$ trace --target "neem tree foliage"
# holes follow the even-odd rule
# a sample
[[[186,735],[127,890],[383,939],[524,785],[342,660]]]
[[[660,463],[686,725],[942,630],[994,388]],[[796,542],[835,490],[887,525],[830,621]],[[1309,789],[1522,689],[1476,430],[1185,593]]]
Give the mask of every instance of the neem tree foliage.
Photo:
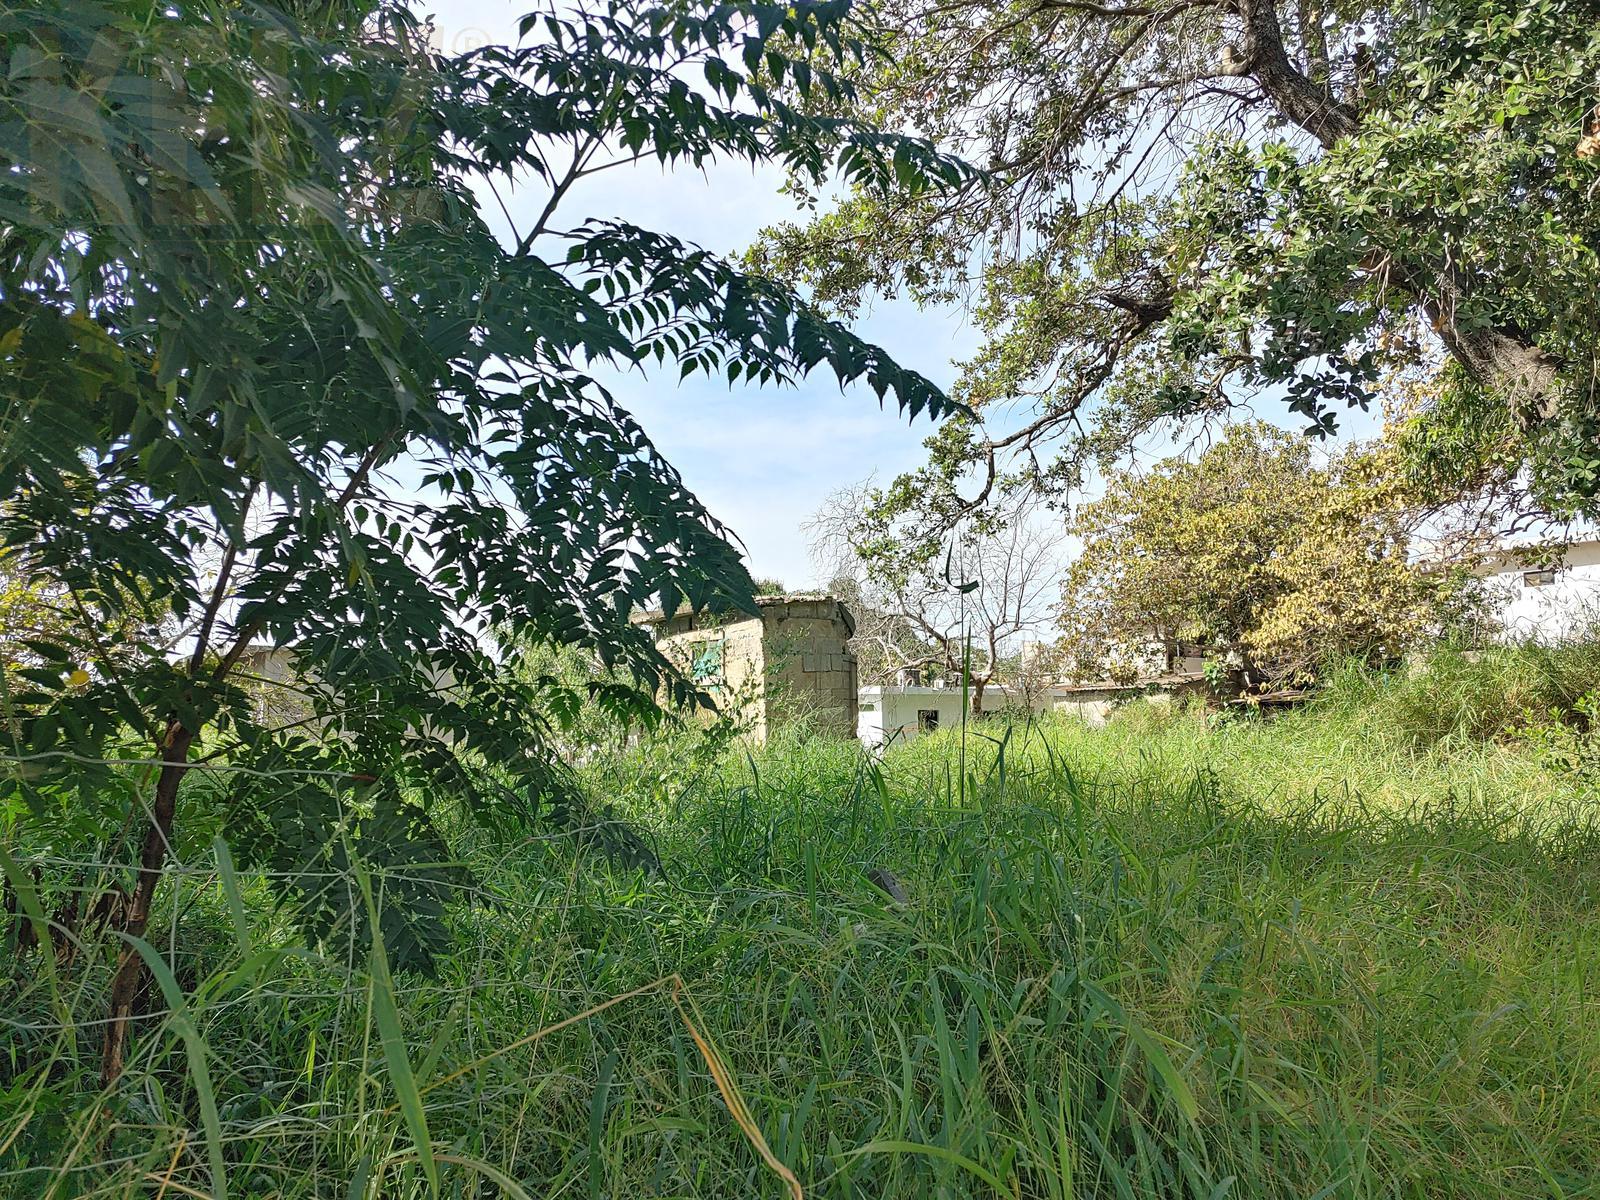
[[[933,523],[980,503],[1008,470],[1062,489],[1160,427],[1221,414],[1251,395],[1281,396],[1313,426],[1329,430],[1347,405],[1367,406],[1394,372],[1440,371],[1406,433],[1419,473],[1449,488],[1530,467],[1537,501],[1554,511],[1595,511],[1600,492],[1600,258],[1600,20],[1588,0],[1105,0],[887,0],[874,11],[891,54],[868,63],[864,89],[879,119],[919,131],[991,170],[956,189],[894,195],[859,193],[807,226],[775,230],[756,258],[782,276],[806,270],[821,300],[847,308],[872,289],[906,286],[928,300],[973,296],[987,341],[966,368],[956,393],[992,421],[947,423],[931,443],[933,461],[906,492]]]
[[[556,786],[541,723],[584,699],[516,668],[521,650],[554,643],[583,646],[638,685],[597,689],[594,700],[624,708],[679,680],[628,616],[639,605],[750,605],[752,586],[735,550],[637,425],[588,374],[593,364],[653,364],[759,382],[787,381],[822,364],[914,413],[946,410],[938,390],[777,287],[666,235],[617,222],[561,223],[559,204],[575,180],[619,155],[693,166],[728,155],[817,177],[834,168],[864,188],[956,181],[959,168],[916,143],[848,120],[805,116],[759,82],[783,75],[803,97],[850,99],[828,65],[855,59],[843,3],[551,6],[523,19],[521,44],[442,56],[404,3],[82,3],[54,0],[0,12],[0,395],[0,500],[10,561],[52,581],[72,629],[28,645],[36,663],[3,680],[6,801],[44,838],[91,840],[128,864],[119,928],[141,934],[172,847],[185,845],[179,782],[222,779],[220,833],[245,863],[268,868],[312,935],[360,928],[351,887],[328,884],[354,854],[385,868],[383,929],[391,957],[425,966],[438,946],[450,855],[434,820],[444,810],[490,820],[528,813]],[[260,642],[293,647],[311,713],[286,727],[258,720],[237,668]],[[506,245],[486,225],[487,176],[541,191],[545,210]],[[105,1070],[118,1071],[141,963],[130,949],[116,972]]]

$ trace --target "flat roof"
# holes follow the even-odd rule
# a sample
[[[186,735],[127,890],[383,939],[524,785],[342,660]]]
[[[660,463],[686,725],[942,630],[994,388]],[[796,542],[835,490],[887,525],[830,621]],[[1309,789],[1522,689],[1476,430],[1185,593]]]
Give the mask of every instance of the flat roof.
[[[1600,534],[1592,531],[1574,531],[1573,536],[1565,539],[1534,536],[1508,537],[1494,543],[1485,542],[1460,548],[1448,553],[1436,543],[1411,561],[1411,565],[1425,573],[1456,565],[1465,565],[1481,574],[1524,569],[1524,560],[1537,558],[1542,554],[1600,547]]]
[[[1035,694],[1061,697],[1084,693],[1103,692],[1131,692],[1203,682],[1206,676],[1199,671],[1158,676],[1126,682],[1106,680],[1077,683],[1056,684],[1038,689]],[[863,685],[858,694],[916,696],[959,695],[962,688],[958,685],[941,687],[928,685]],[[1009,694],[1022,690],[1007,685],[991,684],[985,686],[985,693]]]
[[[917,685],[864,685],[858,689],[859,694],[923,696],[959,696],[962,690],[960,684],[951,686]],[[985,694],[995,693],[1008,694],[1018,690],[1007,685],[989,684],[984,687]],[[1037,694],[1053,694],[1063,691],[1060,687],[1039,688]]]
[[[853,635],[856,627],[855,617],[843,600],[821,591],[779,594],[759,595],[754,598],[758,609],[783,606],[793,603],[832,603],[838,606],[849,632]],[[673,620],[686,616],[714,615],[719,616],[737,614],[747,620],[757,619],[758,614],[731,607],[718,610],[702,609],[697,611],[684,607],[674,613]],[[630,623],[638,625],[661,623],[665,618],[663,611],[657,608],[636,613],[630,619]]]

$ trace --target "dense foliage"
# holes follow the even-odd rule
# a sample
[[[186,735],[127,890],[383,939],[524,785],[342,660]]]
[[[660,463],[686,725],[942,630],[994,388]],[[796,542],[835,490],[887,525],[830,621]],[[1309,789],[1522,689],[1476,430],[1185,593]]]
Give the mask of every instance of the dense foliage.
[[[352,1196],[1295,1197],[1595,1195],[1600,1154],[1600,1025],[1594,1018],[1600,650],[1592,639],[1373,669],[1437,619],[1452,582],[1407,565],[1414,524],[1466,487],[1532,485],[1537,505],[1595,505],[1595,12],[1579,0],[1272,6],[1270,0],[953,0],[933,6],[550,0],[523,22],[521,43],[442,55],[403,0],[33,0],[0,8],[0,1196]],[[655,698],[697,699],[633,613],[749,606],[757,589],[716,523],[596,378],[600,365],[773,384],[822,366],[912,413],[957,411],[935,388],[823,315],[896,281],[931,298],[976,284],[990,341],[961,383],[981,419],[946,423],[930,468],[844,505],[834,526],[892,656],[987,679],[1053,591],[1054,493],[1169,423],[1224,414],[1248,394],[1284,398],[1319,427],[1392,384],[1408,397],[1394,443],[1323,459],[1296,437],[1243,425],[1200,458],[1110,474],[1106,497],[1074,514],[1088,549],[1068,579],[1069,641],[1097,666],[1136,638],[1202,639],[1262,683],[1347,652],[1310,705],[1275,718],[1134,702],[1101,727],[1029,712],[874,753],[791,722],[762,747],[737,740],[734,721],[661,728]],[[843,176],[843,208],[775,239],[755,275],[655,230],[561,215],[586,175],[640,159],[696,167],[720,156],[784,166],[806,190]],[[813,302],[773,279],[793,266],[819,285]]]
[[[907,287],[929,302],[971,296],[986,337],[957,390],[985,419],[949,423],[930,442],[932,461],[887,501],[933,525],[982,502],[1008,473],[1051,489],[1068,489],[1151,434],[1213,418],[1249,400],[1286,404],[1316,430],[1331,431],[1346,406],[1366,406],[1394,380],[1422,376],[1428,401],[1410,413],[1412,467],[1446,493],[1525,471],[1538,505],[1555,512],[1593,511],[1600,500],[1600,400],[1595,389],[1600,338],[1600,115],[1600,23],[1587,0],[1330,3],[1326,0],[1032,1],[963,0],[935,5],[890,0],[875,11],[888,59],[869,63],[865,90],[877,116],[923,132],[990,170],[958,189],[884,196],[855,193],[808,225],[776,229],[754,257],[775,273],[806,272],[823,300],[849,309],[874,290]]]
[[[794,47],[811,53],[791,79],[800,97],[848,101],[847,87],[824,67],[854,56],[841,3],[543,6],[522,20],[523,43],[441,55],[403,2],[124,4],[103,6],[48,0],[0,10],[0,405],[0,492],[8,570],[50,579],[79,619],[28,648],[41,662],[14,674],[6,698],[5,822],[28,817],[30,847],[72,860],[103,857],[116,928],[143,934],[165,861],[184,842],[178,786],[202,762],[221,833],[242,865],[271,870],[282,900],[316,938],[360,932],[369,911],[344,870],[355,859],[382,865],[384,941],[395,962],[426,965],[442,943],[445,889],[459,881],[438,820],[448,810],[491,821],[528,816],[560,786],[540,728],[585,698],[515,666],[527,647],[577,643],[623,675],[589,697],[615,712],[647,706],[659,683],[685,690],[629,615],[637,606],[750,605],[751,582],[734,549],[640,428],[587,373],[595,363],[654,365],[770,384],[824,365],[913,413],[946,411],[940,392],[795,297],[669,235],[611,221],[558,224],[560,201],[584,174],[636,157],[694,166],[722,156],[844,176],[866,186],[959,178],[958,168],[915,143],[841,118],[806,116],[762,85]],[[241,677],[262,644],[292,648],[305,714],[287,723],[263,722]],[[118,1071],[142,969],[132,942],[114,981],[105,1070]],[[544,209],[502,241],[488,221],[503,187],[531,188]]]
[[[1146,471],[1114,473],[1103,497],[1079,509],[1070,527],[1084,547],[1066,573],[1061,617],[1066,651],[1085,675],[1133,675],[1152,649],[1169,653],[1182,643],[1195,643],[1239,671],[1246,685],[1304,681],[1325,661],[1357,656],[1383,662],[1438,631],[1453,609],[1469,606],[1465,581],[1443,567],[1426,571],[1410,560],[1417,509],[1409,501],[1388,447],[1356,446],[1319,465],[1305,440],[1258,423],[1239,425],[1194,460],[1172,458]]]
[[[4,559],[0,559],[0,668],[7,672],[38,664],[37,654],[27,646],[30,641],[47,641],[58,632],[63,620],[57,598],[52,597],[45,582],[16,571]],[[0,673],[0,686],[6,681],[6,675]]]

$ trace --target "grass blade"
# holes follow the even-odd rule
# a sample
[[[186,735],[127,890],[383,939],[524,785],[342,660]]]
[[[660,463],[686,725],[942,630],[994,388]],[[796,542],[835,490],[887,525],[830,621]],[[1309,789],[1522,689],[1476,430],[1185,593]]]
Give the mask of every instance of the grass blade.
[[[218,868],[218,876],[223,889],[242,957],[248,958],[251,954],[253,946],[248,917],[231,854],[225,841],[219,836],[213,841],[213,849]]]
[[[206,1056],[206,1044],[191,1016],[184,993],[163,957],[145,940],[125,934],[118,934],[140,954],[161,989],[170,1012],[168,1022],[183,1041],[204,1128],[212,1190],[216,1200],[226,1200],[226,1169],[222,1149],[220,1118]]]
[[[422,1098],[408,1058],[391,975],[381,932],[378,913],[367,874],[358,867],[356,872],[369,915],[371,946],[369,957],[373,1012],[378,1027],[381,1044],[399,1105],[420,1164],[434,1195],[440,1191],[439,1171],[434,1157]]]
[[[891,1153],[924,1155],[946,1161],[958,1167],[987,1184],[1000,1196],[1012,1196],[1016,1194],[1012,1188],[986,1168],[956,1151],[937,1145],[896,1140],[875,1140],[848,1152],[843,1157],[848,1158],[877,1153]]]
[[[589,1168],[588,1185],[591,1200],[601,1200],[604,1179],[602,1164],[601,1143],[612,1078],[620,1054],[614,1047],[602,1061],[590,1109],[588,1150],[589,1156]]]

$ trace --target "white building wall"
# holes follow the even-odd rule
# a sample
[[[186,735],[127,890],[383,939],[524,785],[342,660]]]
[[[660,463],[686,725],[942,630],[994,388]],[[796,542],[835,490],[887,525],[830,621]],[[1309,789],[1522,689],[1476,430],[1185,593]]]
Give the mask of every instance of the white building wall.
[[[1540,568],[1512,562],[1499,562],[1484,572],[1499,605],[1499,621],[1507,640],[1553,641],[1600,626],[1600,540],[1580,542],[1568,549],[1560,565],[1554,568],[1554,579],[1538,574]]]
[[[960,727],[964,702],[961,687],[939,688],[921,686],[867,687],[860,688],[857,730],[859,740],[871,748],[913,740],[923,732],[923,713],[935,713],[937,729]],[[983,694],[982,711],[987,715],[1022,703],[1022,698],[1002,686],[990,685]],[[1034,695],[1032,709],[1041,712],[1051,708],[1059,697],[1053,689]]]

